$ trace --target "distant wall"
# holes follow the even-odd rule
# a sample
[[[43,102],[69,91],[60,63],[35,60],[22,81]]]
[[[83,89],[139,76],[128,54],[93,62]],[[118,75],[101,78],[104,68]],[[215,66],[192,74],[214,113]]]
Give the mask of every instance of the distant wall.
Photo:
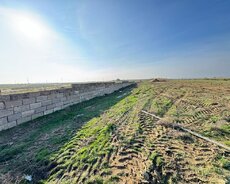
[[[26,93],[20,94],[0,95],[0,131],[11,128],[20,124],[37,118],[54,112],[65,108],[71,105],[79,103],[93,98],[98,96],[102,96],[106,94],[109,94],[124,87],[131,85],[133,83],[127,82],[105,82],[103,83],[94,83],[76,84],[72,84],[72,88],[54,90],[35,92]]]

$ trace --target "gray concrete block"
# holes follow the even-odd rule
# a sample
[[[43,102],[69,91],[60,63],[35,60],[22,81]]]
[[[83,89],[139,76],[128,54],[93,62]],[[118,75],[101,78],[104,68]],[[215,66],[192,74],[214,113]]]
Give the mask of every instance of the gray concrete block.
[[[5,109],[5,105],[4,102],[0,102],[0,110]]]
[[[18,100],[16,101],[6,101],[5,104],[6,108],[16,107],[17,106],[21,106],[22,104],[22,100]]]
[[[54,104],[60,102],[61,100],[61,98],[56,98],[52,100],[52,104],[53,102]]]
[[[0,129],[5,130],[9,129],[8,124],[4,124],[6,125],[2,125]]]
[[[55,104],[55,107],[61,106],[65,103],[61,102],[59,102]]]
[[[13,113],[13,108],[9,108],[11,109],[1,110],[0,113],[0,118],[5,117],[9,115],[12,115]]]
[[[35,110],[30,110],[22,112],[22,117],[25,117],[30,116],[34,114]]]
[[[9,101],[10,99],[10,95],[0,95],[0,101]]]
[[[0,118],[0,126],[1,126],[7,123],[8,121],[7,122],[7,117],[2,117],[4,118]]]
[[[64,94],[63,93],[59,93],[55,96],[58,98],[60,98],[64,96]]]
[[[31,98],[27,99],[23,99],[23,105],[25,105],[35,103],[35,98]]]
[[[11,122],[21,118],[22,114],[20,113],[15,113],[17,114],[9,115],[7,118],[9,123],[10,122]]]
[[[0,131],[4,130],[5,125],[0,125]]]
[[[67,99],[67,97],[64,97],[60,98],[61,102],[65,102]]]
[[[44,116],[44,113],[42,112],[38,113],[37,113],[33,115],[32,114],[32,119],[35,119],[39,117]]]
[[[54,110],[52,109],[48,109],[50,110],[46,110],[44,113],[44,115],[46,115],[54,112]]]
[[[52,105],[50,104],[52,104],[52,100],[46,100],[41,102],[42,106]]]
[[[58,106],[54,108],[54,111],[57,111],[62,109],[62,106]]]
[[[17,120],[17,123],[18,125],[32,120],[32,116],[26,116],[28,117],[24,117]]]
[[[47,96],[47,99],[51,99],[51,100],[56,98],[57,96],[57,94],[53,93],[55,94],[51,94]]]
[[[68,103],[67,105],[63,105],[62,108],[63,109],[64,109],[70,106]]]
[[[74,91],[75,96],[76,95],[80,93],[79,91]]]
[[[30,104],[30,109],[35,109],[41,107],[41,102],[37,102],[37,103]]]
[[[30,99],[32,97],[37,98],[35,97],[41,96],[40,93],[41,92],[33,92],[29,93],[29,95]]]
[[[46,106],[42,107],[40,107],[35,109],[35,113],[45,112],[44,111],[46,110]]]
[[[13,127],[17,125],[16,121],[11,122],[7,123],[7,127],[8,129]]]
[[[56,104],[52,104],[47,106],[46,107],[47,110],[52,109],[56,107]]]
[[[36,98],[36,102],[39,102],[47,100],[48,97],[46,96],[39,96],[37,97]]]
[[[14,107],[14,112],[16,113],[26,111],[30,109],[30,106],[28,105],[21,105],[23,106]]]

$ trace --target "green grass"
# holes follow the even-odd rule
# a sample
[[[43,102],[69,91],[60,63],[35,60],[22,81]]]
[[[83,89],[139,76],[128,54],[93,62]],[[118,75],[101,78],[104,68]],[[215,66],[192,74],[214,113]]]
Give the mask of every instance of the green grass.
[[[88,184],[103,184],[104,182],[104,180],[102,178],[98,177],[93,179],[90,181],[86,183]]]
[[[43,148],[39,150],[39,151],[35,156],[35,157],[37,161],[45,160],[46,158],[50,153],[50,152],[47,148]]]
[[[156,98],[158,99],[153,100],[152,104],[152,108],[158,116],[163,117],[168,110],[170,109],[173,104],[172,100],[169,99],[165,97],[159,97],[161,98]]]
[[[158,155],[159,154],[155,151],[153,152],[152,152],[149,158],[151,161],[157,160],[156,159]]]
[[[113,149],[111,146],[110,141],[112,136],[116,130],[116,123],[115,119],[121,118],[124,114],[130,110],[137,101],[137,97],[134,95],[130,95],[123,99],[117,104],[112,107],[106,114],[106,117],[102,116],[93,118],[89,121],[77,132],[75,136],[64,145],[60,150],[60,151],[50,157],[51,162],[56,162],[57,167],[50,171],[50,177],[43,183],[49,183],[56,182],[58,177],[59,177],[60,173],[56,172],[56,168],[62,168],[66,169],[69,165],[73,165],[73,167],[80,171],[84,169],[88,165],[93,165],[93,167],[97,167],[97,160],[104,156],[109,154]],[[105,171],[110,172],[106,163],[101,164],[102,169],[108,169]],[[101,180],[96,180],[93,177],[92,181],[93,183],[101,182]],[[69,150],[75,150],[73,155],[69,156]],[[78,149],[74,149],[77,145],[82,145]]]
[[[225,157],[221,157],[221,159],[219,159],[219,160],[221,167],[230,171],[230,160],[226,159]]]
[[[204,132],[203,130],[203,135],[207,136],[211,138],[213,138],[218,141],[219,140],[221,141],[228,146],[229,146],[229,141],[226,140],[226,137],[229,137],[230,133],[230,125],[226,124],[224,125],[223,125],[220,127],[210,127],[210,128],[205,130]]]

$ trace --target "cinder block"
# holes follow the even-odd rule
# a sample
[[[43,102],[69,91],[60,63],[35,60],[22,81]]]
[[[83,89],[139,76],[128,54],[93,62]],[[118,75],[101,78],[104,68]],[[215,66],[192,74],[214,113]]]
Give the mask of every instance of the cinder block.
[[[57,111],[62,109],[62,106],[58,106],[54,108],[54,111]]]
[[[30,99],[31,97],[35,98],[39,96],[40,96],[40,92],[33,92],[29,93],[29,95]]]
[[[15,101],[6,101],[5,104],[6,108],[9,108],[18,106],[22,105],[22,100],[19,100]]]
[[[16,113],[26,111],[30,109],[30,106],[28,105],[21,105],[23,106],[14,107],[14,112]]]
[[[44,113],[44,115],[46,115],[54,112],[54,110],[52,109],[48,109],[50,110],[46,110]]]
[[[36,102],[39,102],[47,100],[47,96],[40,96],[36,97]]]
[[[8,125],[6,124],[0,126],[0,131],[8,129]]]
[[[47,100],[40,102],[42,103],[42,107],[43,106],[51,105],[52,104],[52,100]]]
[[[21,118],[22,114],[21,116],[21,113],[15,113],[17,114],[9,115],[7,118],[9,123],[10,122],[11,122]]]
[[[4,125],[0,125],[0,131],[4,130],[5,125],[4,127]]]
[[[62,108],[63,109],[64,109],[70,106],[69,104],[65,104],[67,105],[63,105]]]
[[[64,96],[64,94],[63,93],[59,93],[55,96],[58,98],[60,98]]]
[[[61,102],[63,102],[67,100],[67,97],[63,97],[59,100],[61,100]]]
[[[61,98],[56,98],[52,100],[52,104],[53,102],[54,104],[60,102],[61,100]]]
[[[0,118],[0,126],[1,126],[7,123],[7,117],[2,117],[4,118]]]
[[[5,106],[4,102],[0,102],[0,110],[4,109],[5,107]]]
[[[41,102],[37,102],[37,103],[30,104],[30,109],[35,109],[41,107]]]
[[[30,110],[22,112],[22,117],[25,117],[30,116],[34,114],[35,110]]]
[[[52,104],[47,106],[46,107],[47,110],[54,109],[56,106],[56,104]]]
[[[44,114],[45,113],[42,112],[32,115],[32,119],[35,119],[44,115]]]
[[[0,95],[0,101],[9,101],[10,99],[10,95]]]
[[[76,95],[80,93],[79,91],[74,91],[75,96]]]
[[[9,108],[11,109],[1,110],[0,113],[0,118],[5,117],[9,115],[12,115],[13,113],[13,108]]]
[[[46,110],[46,106],[42,107],[40,107],[35,109],[35,113],[45,112],[44,111]]]
[[[71,100],[67,100],[64,102],[62,103],[66,106],[69,106],[71,102]]]
[[[7,127],[8,129],[13,127],[17,125],[16,121],[11,122],[7,123]]]
[[[28,117],[24,117],[17,120],[17,125],[21,124],[22,123],[27,122],[32,120],[32,116],[26,116]]]
[[[56,107],[64,105],[63,104],[63,102],[58,102],[60,103],[56,103],[55,106]]]
[[[79,103],[80,101],[80,99],[78,98],[74,99],[71,101],[75,104]]]
[[[30,98],[26,99],[23,99],[23,105],[25,105],[35,103],[35,98]]]
[[[57,96],[57,94],[53,93],[55,94],[51,94],[47,96],[48,99],[52,99],[51,100],[56,98]]]

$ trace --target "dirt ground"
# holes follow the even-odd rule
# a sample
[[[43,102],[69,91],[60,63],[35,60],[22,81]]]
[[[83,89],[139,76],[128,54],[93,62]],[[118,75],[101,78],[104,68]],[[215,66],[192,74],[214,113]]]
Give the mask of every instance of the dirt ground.
[[[85,183],[89,184],[114,183],[128,184],[151,183],[229,183],[230,179],[230,153],[226,150],[206,141],[191,135],[179,129],[165,125],[172,123],[178,124],[219,142],[229,147],[230,143],[230,80],[170,80],[162,82],[150,81],[139,82],[136,88],[128,88],[110,95],[79,104],[64,110],[0,133],[0,183],[28,183],[25,178],[26,174],[33,177],[31,183]],[[165,124],[160,124],[159,120],[142,112],[142,109],[161,117]]]

